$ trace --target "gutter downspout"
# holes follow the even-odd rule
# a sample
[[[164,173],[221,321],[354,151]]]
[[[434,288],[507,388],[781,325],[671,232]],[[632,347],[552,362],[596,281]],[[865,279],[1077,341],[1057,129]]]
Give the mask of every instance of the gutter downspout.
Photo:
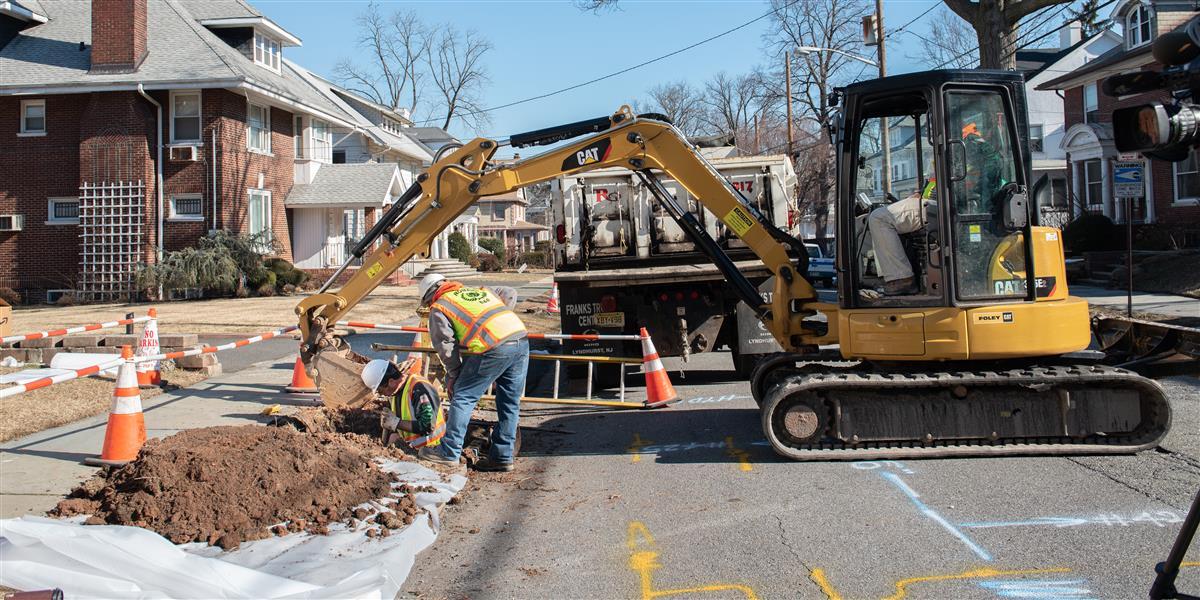
[[[163,144],[162,138],[163,128],[162,105],[146,93],[142,83],[137,83],[137,90],[139,94],[156,107],[157,115],[156,149],[157,153],[156,166],[157,225],[156,246],[156,262],[160,262],[163,255],[163,208],[164,204],[163,195],[163,156],[162,152]]]
[[[217,182],[217,129],[214,125],[212,132],[212,225],[212,229],[215,233],[218,227],[217,220],[218,209]]]

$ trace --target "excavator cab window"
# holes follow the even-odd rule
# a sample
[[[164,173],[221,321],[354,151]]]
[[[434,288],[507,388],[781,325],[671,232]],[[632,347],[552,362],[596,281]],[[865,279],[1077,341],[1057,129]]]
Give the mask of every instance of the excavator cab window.
[[[936,249],[939,229],[935,169],[935,153],[931,133],[930,90],[921,88],[907,92],[882,94],[864,100],[856,127],[852,128],[854,160],[853,193],[848,196],[854,199],[853,245],[848,254],[853,275],[853,294],[863,303],[875,306],[932,306],[942,304],[943,298],[939,262],[930,260],[930,249]]]
[[[1003,88],[985,89],[951,89],[945,93],[947,144],[950,183],[948,187],[953,216],[952,236],[954,268],[957,298],[964,301],[977,301],[983,299],[1020,299],[1027,295],[1025,223],[1006,217],[1006,206],[1014,194],[1023,194],[1025,182],[1019,176],[1016,142]]]

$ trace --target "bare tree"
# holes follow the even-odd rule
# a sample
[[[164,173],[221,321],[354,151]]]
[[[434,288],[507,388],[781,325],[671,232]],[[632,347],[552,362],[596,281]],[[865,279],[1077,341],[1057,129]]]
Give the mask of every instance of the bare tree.
[[[980,68],[1014,70],[1016,61],[1016,50],[1020,45],[1018,41],[1020,24],[1025,17],[1044,8],[1070,2],[1070,0],[943,0],[947,7],[971,25],[975,32],[978,45]]]
[[[704,108],[699,118],[710,133],[725,134],[732,134],[739,149],[746,150],[751,149],[755,124],[766,104],[767,97],[763,92],[763,83],[758,73],[754,72],[738,76],[732,76],[722,71],[713,76],[705,85],[704,91],[700,98],[700,105]]]
[[[978,64],[978,52],[975,34],[968,23],[947,9],[941,9],[936,12],[926,28],[926,33],[922,35],[912,34],[920,39],[920,49],[916,58],[931,68],[947,68],[968,69],[975,68]]]
[[[663,114],[687,136],[695,136],[703,133],[704,126],[701,119],[703,108],[699,91],[685,81],[658,84],[648,91],[648,97],[645,101],[637,103],[640,112],[658,112]]]
[[[472,30],[461,34],[452,27],[445,26],[426,57],[432,83],[440,97],[442,128],[447,128],[456,117],[466,126],[476,129],[488,122],[489,117],[481,102],[483,88],[490,80],[482,58],[493,48],[492,43]]]
[[[576,0],[572,3],[580,10],[592,12],[597,14],[608,11],[619,9],[618,0]]]
[[[421,63],[429,51],[431,37],[427,29],[412,11],[398,11],[386,16],[376,3],[371,3],[357,21],[360,31],[358,45],[370,59],[364,65],[345,58],[334,69],[340,83],[347,88],[393,109],[401,108],[406,103],[414,113],[421,98],[424,74]]]

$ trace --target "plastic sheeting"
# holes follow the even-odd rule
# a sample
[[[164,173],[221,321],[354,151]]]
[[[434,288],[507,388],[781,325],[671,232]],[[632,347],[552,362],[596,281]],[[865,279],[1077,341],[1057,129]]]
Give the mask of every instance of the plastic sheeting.
[[[61,520],[34,517],[0,520],[0,585],[23,590],[62,588],[68,597],[153,598],[393,598],[410,571],[417,554],[435,541],[440,524],[437,509],[465,486],[466,478],[455,474],[444,480],[434,471],[411,462],[380,461],[382,468],[398,474],[401,483],[435,487],[439,491],[413,494],[417,504],[425,510],[409,526],[386,537],[367,538],[363,533],[370,524],[361,522],[354,531],[342,523],[330,525],[330,535],[293,534],[245,543],[232,552],[198,543],[177,546],[150,530],[123,526],[82,526],[79,519]],[[381,509],[378,501],[363,505]]]

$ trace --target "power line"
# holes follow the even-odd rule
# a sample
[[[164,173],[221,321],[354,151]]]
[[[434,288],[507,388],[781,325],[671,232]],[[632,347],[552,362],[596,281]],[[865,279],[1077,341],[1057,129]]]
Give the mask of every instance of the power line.
[[[626,68],[586,81],[552,91],[510,102],[489,108],[461,113],[454,116],[473,116],[507,108],[525,103],[550,97],[606,80],[677,55],[745,28],[780,11],[800,2],[802,0],[791,0],[778,8],[775,8],[755,18],[722,32],[671,52]],[[441,120],[440,118],[426,119],[419,123],[424,124]]]
[[[1031,44],[1041,40],[1056,32],[1058,30],[1053,30],[1043,34],[1032,40],[1031,40],[1007,53],[1006,57],[1026,48]],[[979,46],[977,44],[975,47],[945,61],[938,65],[935,69],[939,69],[979,50]],[[1097,11],[1110,5],[1118,0],[1107,0],[1096,7]],[[1058,12],[1061,13],[1063,9],[1069,7],[1071,3],[1064,3]],[[1018,41],[1024,36],[1019,36]]]
[[[939,6],[942,5],[942,0],[936,0],[932,5],[920,14],[897,28],[885,33],[884,38],[886,39],[896,34],[903,32],[906,28],[927,15]]]

